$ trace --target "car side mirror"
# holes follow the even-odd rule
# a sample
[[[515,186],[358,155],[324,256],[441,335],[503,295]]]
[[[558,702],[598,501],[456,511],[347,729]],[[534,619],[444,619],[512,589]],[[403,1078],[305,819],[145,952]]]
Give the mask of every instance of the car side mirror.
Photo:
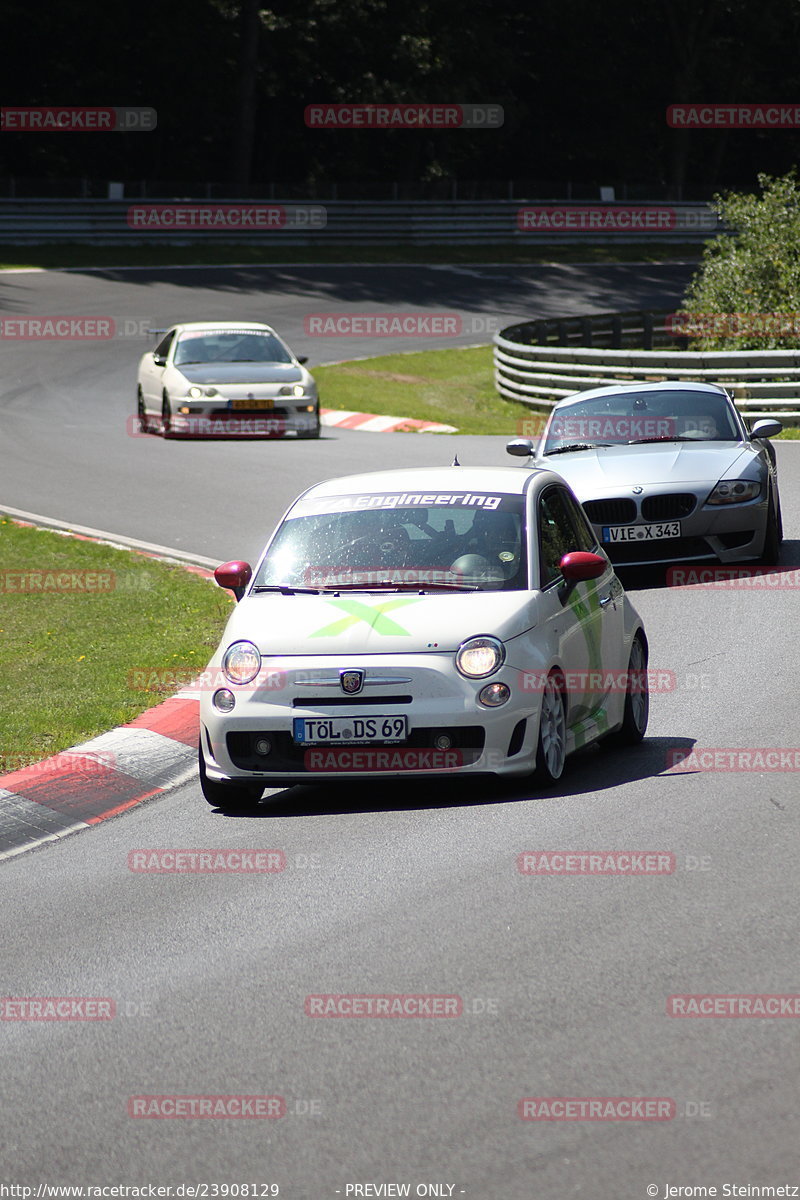
[[[609,564],[605,558],[592,552],[580,551],[575,551],[565,554],[560,561],[559,566],[565,581],[559,590],[559,596],[562,606],[566,603],[573,590],[578,583],[597,578],[608,569]]]
[[[166,364],[166,356],[160,355],[153,351],[153,360],[155,365],[163,368]]]
[[[506,450],[509,455],[520,457],[531,457],[534,453],[534,445],[531,439],[525,438],[517,438],[510,441],[506,444]]]
[[[301,365],[305,365],[308,361],[308,356],[297,356],[297,360]]]
[[[218,585],[233,592],[237,601],[241,599],[252,576],[252,570],[249,563],[239,560],[235,560],[224,563],[214,570],[214,577]]]
[[[772,438],[781,432],[783,428],[782,423],[775,419],[766,419],[755,422],[750,432],[750,439]]]
[[[582,582],[597,578],[603,574],[609,565],[605,558],[592,552],[582,551],[574,551],[564,555],[560,561],[560,569],[565,579],[571,583]]]

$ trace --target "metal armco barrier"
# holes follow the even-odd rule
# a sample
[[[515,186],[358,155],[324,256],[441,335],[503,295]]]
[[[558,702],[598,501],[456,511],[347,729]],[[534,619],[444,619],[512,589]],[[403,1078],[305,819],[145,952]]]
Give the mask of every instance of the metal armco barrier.
[[[682,341],[665,331],[665,312],[632,312],[534,320],[507,327],[494,336],[495,387],[504,398],[517,401],[545,414],[558,400],[575,393],[620,382],[627,383],[679,380],[719,383],[731,392],[741,413],[749,419],[775,417],[790,425],[800,424],[800,350],[687,351],[678,348]]]
[[[61,199],[0,200],[0,245],[58,242],[109,244],[156,242],[178,244],[205,239],[263,244],[387,243],[438,244],[515,242],[535,250],[544,243],[612,243],[665,241],[699,242],[721,230],[716,214],[706,204],[549,202],[501,201],[367,201],[227,200],[199,201],[166,197],[143,200]],[[167,205],[200,210],[235,206],[290,209],[290,220],[282,227],[172,228],[130,227],[129,210],[134,207]],[[321,227],[310,214],[305,224],[296,210],[325,210],[325,221]],[[652,220],[647,225],[647,209]]]

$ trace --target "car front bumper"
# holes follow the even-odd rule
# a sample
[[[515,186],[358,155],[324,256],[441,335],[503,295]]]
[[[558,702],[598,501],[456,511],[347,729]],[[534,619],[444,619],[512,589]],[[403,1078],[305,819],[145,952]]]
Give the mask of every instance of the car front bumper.
[[[488,680],[466,680],[453,669],[452,655],[374,655],[337,660],[335,666],[320,667],[320,659],[279,660],[263,664],[269,686],[258,689],[229,685],[237,701],[232,713],[222,713],[212,704],[216,689],[204,691],[201,700],[201,745],[209,778],[219,781],[254,782],[277,786],[349,778],[424,776],[445,774],[522,776],[531,772],[535,764],[541,694],[520,687],[520,672],[505,665]],[[406,715],[409,737],[400,743],[342,741],[306,748],[293,740],[294,718],[345,717],[351,719]],[[484,706],[476,699],[482,686],[503,681],[511,688],[511,699],[497,709]],[[353,667],[365,670],[365,685],[359,696],[345,697],[338,684],[339,671]],[[266,737],[272,746],[268,754],[259,753],[257,743]],[[380,684],[387,675],[405,682]],[[440,744],[445,736],[450,746]]]
[[[204,438],[260,438],[281,437],[287,434],[304,434],[314,432],[318,427],[318,412],[315,404],[312,411],[307,411],[311,402],[305,398],[302,403],[296,405],[283,402],[270,409],[248,411],[209,406],[205,408],[191,401],[184,406],[191,409],[189,413],[172,412],[170,430],[173,436]]]
[[[591,518],[595,533],[612,562],[620,566],[637,566],[658,563],[678,563],[713,559],[726,564],[756,559],[762,554],[765,539],[768,509],[767,490],[764,486],[762,496],[751,502],[726,506],[710,506],[703,502],[710,489],[705,489],[702,495],[698,495],[695,509],[688,517],[673,518],[680,521],[681,534],[675,538],[636,539],[623,543],[604,541],[604,531],[611,523]],[[641,516],[641,507],[637,506],[639,511],[634,519],[619,523],[624,526],[641,527],[668,524],[674,519],[648,520]]]

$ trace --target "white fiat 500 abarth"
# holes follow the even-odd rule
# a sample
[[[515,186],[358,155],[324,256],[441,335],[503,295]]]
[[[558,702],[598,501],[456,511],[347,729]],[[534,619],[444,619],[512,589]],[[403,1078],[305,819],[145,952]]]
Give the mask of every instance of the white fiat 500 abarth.
[[[255,805],[265,787],[364,778],[452,775],[537,776],[543,784],[560,778],[569,752],[607,736],[633,744],[643,739],[648,719],[647,642],[643,626],[574,495],[561,477],[550,470],[454,467],[395,470],[334,479],[311,487],[292,503],[255,568],[236,560],[216,570],[216,580],[239,600],[203,679],[199,765],[203,792],[210,804],[229,810]]]

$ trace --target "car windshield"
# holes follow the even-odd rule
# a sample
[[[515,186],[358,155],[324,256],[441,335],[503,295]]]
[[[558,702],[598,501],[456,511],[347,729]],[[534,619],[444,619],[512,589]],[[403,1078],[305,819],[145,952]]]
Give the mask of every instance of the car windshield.
[[[427,590],[521,590],[527,587],[523,496],[448,492],[429,494],[396,492],[389,494],[312,497],[297,502],[282,524],[256,576],[254,587],[294,586],[319,588],[389,586]]]
[[[292,359],[287,349],[275,335],[269,332],[250,329],[228,330],[187,331],[181,335],[175,351],[174,362],[176,366],[191,363],[229,362],[291,363]]]
[[[738,440],[742,437],[726,397],[711,392],[682,390],[639,391],[631,390],[568,404],[557,408],[547,431],[544,455],[568,446],[580,449],[584,445],[642,444],[660,441],[719,441]]]

